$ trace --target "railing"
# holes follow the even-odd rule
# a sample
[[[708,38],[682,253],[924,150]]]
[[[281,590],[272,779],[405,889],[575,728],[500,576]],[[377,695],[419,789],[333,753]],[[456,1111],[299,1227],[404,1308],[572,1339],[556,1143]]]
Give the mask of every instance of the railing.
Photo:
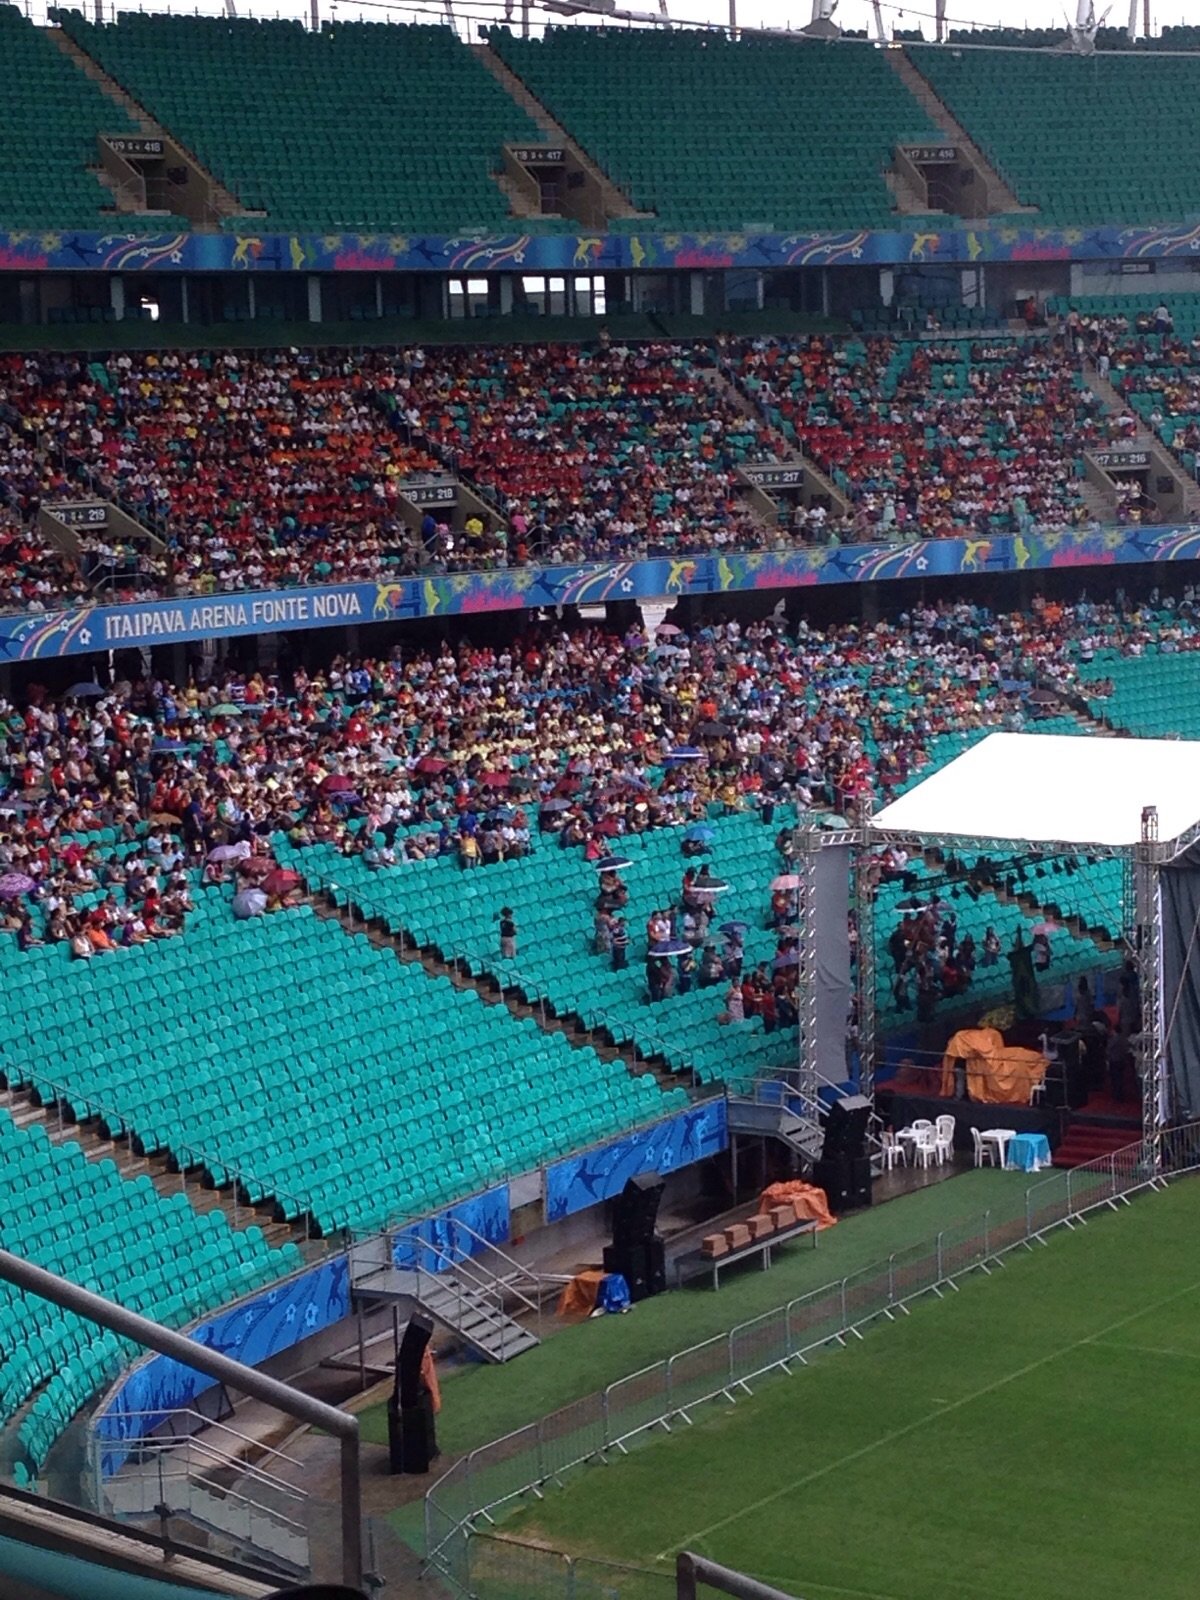
[[[734,1401],[761,1377],[807,1364],[829,1348],[844,1346],[874,1320],[895,1320],[918,1297],[956,1287],[956,1280],[975,1269],[987,1272],[1015,1247],[1031,1247],[1052,1227],[1067,1225],[1099,1206],[1117,1208],[1134,1193],[1161,1185],[1165,1178],[1200,1168],[1200,1121],[1169,1131],[1163,1139],[1163,1172],[1151,1169],[1140,1142],[1084,1166],[1055,1173],[1028,1186],[1014,1186],[1010,1203],[994,1203],[982,1216],[942,1230],[933,1237],[841,1279],[826,1284],[756,1318],[640,1370],[460,1459],[425,1495],[426,1560],[464,1593],[468,1590],[468,1534],[479,1523],[490,1525],[503,1508],[584,1464],[624,1450],[635,1435],[690,1419],[691,1410],[714,1400]]]

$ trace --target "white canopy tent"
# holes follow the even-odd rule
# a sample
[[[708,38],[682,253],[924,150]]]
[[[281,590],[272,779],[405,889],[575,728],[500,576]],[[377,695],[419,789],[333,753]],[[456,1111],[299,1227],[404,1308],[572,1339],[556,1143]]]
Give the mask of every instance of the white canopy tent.
[[[1151,740],[1008,733],[994,733],[877,813],[870,821],[869,831],[964,839],[1030,845],[1101,846],[1115,850],[1132,849],[1143,840],[1143,812],[1152,807],[1157,813],[1157,838],[1174,841],[1200,823],[1200,741]]]

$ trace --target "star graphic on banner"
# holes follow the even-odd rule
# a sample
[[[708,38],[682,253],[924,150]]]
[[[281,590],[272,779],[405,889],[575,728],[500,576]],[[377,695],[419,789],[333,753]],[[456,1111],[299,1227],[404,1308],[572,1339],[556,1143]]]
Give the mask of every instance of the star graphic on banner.
[[[634,587],[633,581],[627,577],[621,584],[621,588],[623,592],[628,593],[632,592]]]
[[[84,644],[90,644],[92,636],[90,630],[85,628],[79,635],[80,642]]]
[[[917,559],[915,564],[918,570],[923,571],[927,568],[928,564],[927,557],[922,556]]]

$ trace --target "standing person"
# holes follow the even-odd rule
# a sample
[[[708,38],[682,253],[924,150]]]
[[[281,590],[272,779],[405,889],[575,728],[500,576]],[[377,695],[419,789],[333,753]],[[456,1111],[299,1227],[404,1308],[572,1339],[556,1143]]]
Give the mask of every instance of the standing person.
[[[499,915],[499,932],[501,957],[506,960],[514,960],[516,955],[516,945],[517,927],[511,907],[503,906]]]
[[[626,923],[623,918],[613,918],[611,932],[612,970],[617,971],[624,970],[627,965],[627,953],[630,940]]]

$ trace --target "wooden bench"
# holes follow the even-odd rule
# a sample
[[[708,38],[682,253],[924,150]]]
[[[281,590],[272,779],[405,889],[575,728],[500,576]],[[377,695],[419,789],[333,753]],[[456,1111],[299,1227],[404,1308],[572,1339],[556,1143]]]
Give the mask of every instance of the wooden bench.
[[[772,1264],[772,1252],[776,1247],[811,1234],[813,1247],[817,1247],[818,1223],[807,1219],[767,1233],[735,1248],[729,1248],[719,1253],[708,1253],[702,1248],[687,1252],[674,1260],[672,1265],[675,1287],[682,1287],[685,1282],[710,1273],[713,1289],[719,1288],[720,1275],[723,1270],[756,1255],[761,1259],[762,1270],[769,1270]]]

